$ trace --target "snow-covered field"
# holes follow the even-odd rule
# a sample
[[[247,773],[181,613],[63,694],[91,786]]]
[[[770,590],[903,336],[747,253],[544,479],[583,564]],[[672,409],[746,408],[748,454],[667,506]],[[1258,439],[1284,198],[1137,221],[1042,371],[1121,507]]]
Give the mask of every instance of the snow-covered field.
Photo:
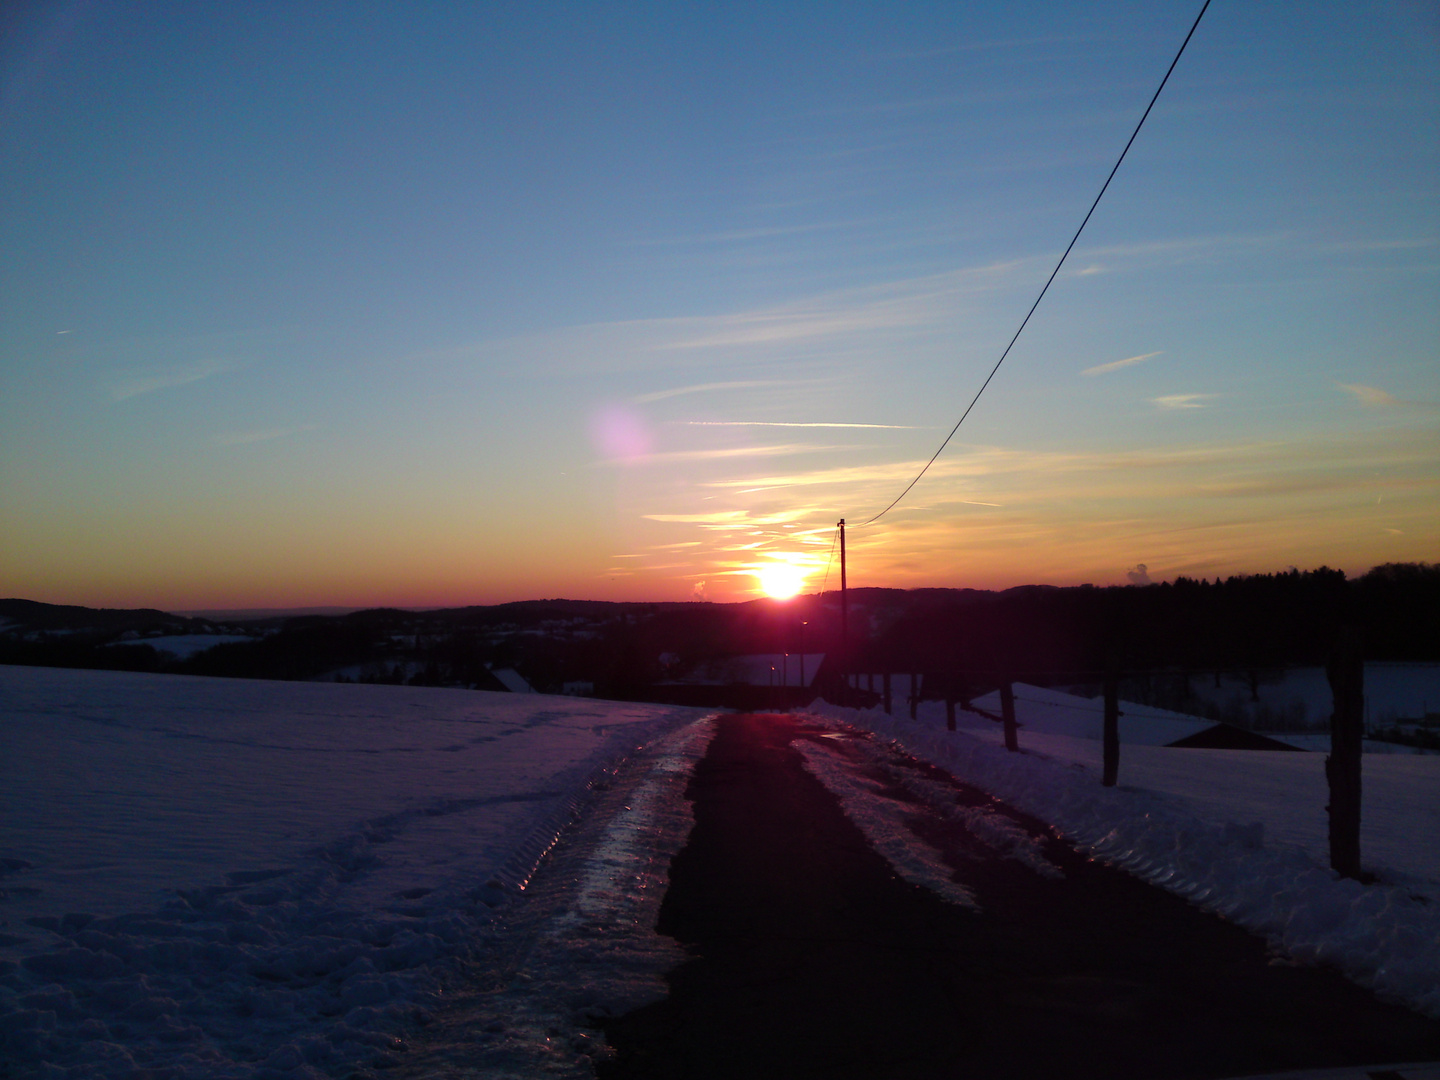
[[[231,634],[187,634],[152,637],[116,642],[117,645],[147,645],[159,652],[167,654],[177,659],[187,659],[218,645],[254,641],[253,637]]]
[[[1017,722],[1029,733],[1066,736],[1097,742],[1101,737],[1103,699],[1086,698],[1053,689],[1016,683],[1014,689]],[[1161,747],[1213,727],[1216,721],[1123,700],[1119,702],[1118,730],[1122,744]],[[1329,751],[1329,731],[1322,733],[1271,732],[1268,737],[1301,749]],[[1428,752],[1400,744],[1368,739],[1363,741],[1364,753],[1409,755]],[[975,699],[974,704],[979,711],[999,716],[1001,707],[998,690]],[[957,722],[981,731],[998,731],[996,725],[963,710]],[[934,717],[939,706],[932,703],[926,706],[928,716]],[[1328,704],[1324,722],[1328,725]]]
[[[1006,752],[998,723],[960,711],[957,732],[946,732],[943,704],[925,703],[915,721],[873,710],[852,710],[817,702],[811,711],[884,737],[1052,825],[1081,849],[1260,933],[1295,961],[1334,964],[1358,983],[1440,1018],[1440,756],[1365,755],[1363,783],[1362,862],[1380,880],[1368,886],[1340,879],[1329,868],[1323,754],[1170,748],[1148,741],[1141,716],[1131,715],[1129,744],[1123,719],[1119,787],[1100,786],[1101,744],[1088,734],[1045,731],[1047,715],[1056,724],[1089,725],[1080,706],[1017,688],[1017,716],[1032,723],[1020,732],[1021,754]],[[1157,731],[1175,722],[1168,716],[1156,716]],[[1058,720],[1063,705],[1074,715],[1069,721]]]
[[[423,688],[248,681],[0,666],[0,1036],[7,1056],[35,1075],[126,1076],[139,1065],[175,1077],[315,1076],[371,1061],[443,1004],[443,990],[486,943],[485,928],[528,881],[537,862],[600,780],[605,788],[622,758],[691,729],[704,713],[684,708]],[[589,870],[595,886],[575,902],[582,918],[616,897],[612,877],[635,860],[616,856]]]
[[[1288,669],[1273,673],[1263,673],[1253,696],[1247,680],[1235,674],[1222,674],[1218,686],[1210,679],[1198,678],[1192,681],[1192,690],[1200,700],[1263,727],[1267,721],[1281,720],[1288,728],[1325,726],[1331,713],[1333,697],[1324,668],[1318,667]],[[1371,726],[1392,724],[1398,719],[1419,719],[1427,713],[1440,712],[1440,663],[1370,662],[1364,664],[1365,720]]]

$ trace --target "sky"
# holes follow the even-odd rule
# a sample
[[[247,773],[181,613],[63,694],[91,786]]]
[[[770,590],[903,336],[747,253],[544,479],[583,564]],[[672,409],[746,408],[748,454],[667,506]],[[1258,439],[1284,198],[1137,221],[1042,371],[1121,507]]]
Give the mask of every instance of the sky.
[[[1094,199],[1200,8],[1192,2],[823,4],[117,3],[9,4],[0,22],[0,595],[51,602],[184,609],[296,606],[443,606],[557,596],[622,600],[750,599],[765,567],[795,567],[809,591],[835,587],[834,524],[845,517],[851,586],[1003,588],[1023,583],[1101,584],[1435,559],[1440,550],[1440,16],[1428,2],[1213,3],[1095,214],[1006,362],[945,451],[899,506],[867,526],[933,455],[1002,353]]]

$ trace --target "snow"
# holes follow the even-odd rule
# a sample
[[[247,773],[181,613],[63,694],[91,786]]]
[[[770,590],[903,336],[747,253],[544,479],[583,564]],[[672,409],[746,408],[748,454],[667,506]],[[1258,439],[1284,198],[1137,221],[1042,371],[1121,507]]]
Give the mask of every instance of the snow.
[[[1102,739],[1103,699],[1085,697],[1017,682],[1013,685],[1017,726],[1028,733],[1065,736],[1095,741]],[[1143,746],[1165,746],[1214,726],[1215,721],[1120,699],[1118,729],[1122,745]],[[1000,726],[980,713],[1000,714],[1001,706],[998,690],[973,700],[976,712],[957,710],[957,727],[994,734]],[[1302,750],[1329,752],[1329,733],[1269,732],[1266,736]],[[1404,745],[1367,739],[1362,741],[1365,754],[1424,754],[1428,751]],[[933,712],[934,704],[925,707]]]
[[[529,898],[525,921],[513,920],[507,936],[523,941],[513,974],[501,991],[485,994],[484,1022],[439,1023],[426,1035],[430,1047],[411,1075],[552,1076],[593,1077],[592,1060],[610,1053],[594,1026],[597,1017],[618,1015],[664,997],[669,989],[662,976],[687,958],[680,944],[655,932],[671,861],[687,841],[693,823],[692,804],[684,797],[691,771],[706,751],[715,729],[713,719],[700,719],[651,745],[617,773],[610,794],[591,808],[589,827],[570,837],[537,895]]]
[[[953,871],[932,848],[917,841],[905,822],[907,807],[881,794],[879,784],[858,775],[832,752],[812,743],[803,743],[796,746],[807,770],[817,777],[838,799],[844,811],[860,828],[873,848],[906,880],[929,889],[954,904],[978,910],[976,899],[968,887],[952,881]]]
[[[1100,740],[1103,717],[1103,698],[1090,699],[1046,688],[1016,682],[1013,686],[1017,722],[1023,729],[1092,740]],[[1118,730],[1122,744],[1163,746],[1214,726],[1212,721],[1122,700],[1119,704]],[[977,708],[999,716],[1001,708],[998,690],[976,699],[972,704]]]
[[[397,1049],[399,1039],[441,1006],[443,990],[476,958],[558,834],[641,744],[656,745],[706,714],[674,707],[413,687],[261,682],[123,673],[0,667],[0,1029],[6,1054],[39,1071],[41,1059],[82,1076],[125,1075],[138,1066],[175,1076],[242,1077],[344,1070]]]
[[[589,1025],[664,993],[661,974],[681,958],[677,946],[653,932],[668,865],[693,824],[684,786],[715,727],[703,710],[544,696],[382,685],[285,683],[0,666],[0,1051],[16,1076],[310,1077],[351,1074],[407,1059],[414,1075],[588,1076],[602,1048]],[[1440,1017],[1440,756],[1366,756],[1362,851],[1379,884],[1344,882],[1326,868],[1323,755],[1169,748],[1159,744],[1174,724],[1202,723],[1136,705],[1122,721],[1121,787],[1101,788],[1093,702],[1020,687],[1021,755],[1004,752],[998,723],[962,711],[962,732],[945,732],[943,705],[925,702],[916,722],[822,705],[816,711],[889,740],[1052,825],[1081,849],[1251,928],[1298,962],[1330,962],[1380,993]],[[800,747],[807,767],[829,785],[896,871],[963,904],[974,902],[920,845],[904,843],[903,808],[850,760],[866,741],[817,739]],[[956,816],[996,856],[1053,874],[1040,842],[994,808],[961,806],[918,774],[904,781],[912,796]]]
[[[512,668],[497,668],[491,672],[509,692],[525,694],[535,693],[533,688],[518,671]]]
[[[1265,727],[1267,721],[1280,721],[1291,727],[1325,726],[1331,713],[1333,699],[1324,668],[1310,667],[1263,673],[1256,689],[1259,702],[1253,701],[1249,683],[1240,675],[1222,674],[1219,688],[1208,678],[1192,679],[1191,689],[1200,700]],[[1440,663],[1368,662],[1364,666],[1365,719],[1368,725],[1387,724],[1403,718],[1415,719],[1440,710]]]
[[[1152,882],[1266,937],[1274,947],[1298,962],[1333,964],[1359,984],[1440,1018],[1440,770],[1440,756],[1366,756],[1363,766],[1362,862],[1379,880],[1371,886],[1340,878],[1329,868],[1323,754],[1176,748],[1122,743],[1118,788],[1100,786],[1101,746],[1092,738],[1026,728],[1018,755],[1004,751],[1000,724],[962,712],[964,730],[946,732],[943,704],[924,703],[916,722],[871,710],[846,709],[819,701],[812,712],[878,735],[1050,824],[1082,851]],[[1056,715],[1053,701],[1034,706]]]
[[[216,646],[224,644],[255,641],[254,637],[230,634],[186,634],[150,637],[112,643],[116,645],[148,645],[160,652],[168,654],[177,659],[186,659]]]

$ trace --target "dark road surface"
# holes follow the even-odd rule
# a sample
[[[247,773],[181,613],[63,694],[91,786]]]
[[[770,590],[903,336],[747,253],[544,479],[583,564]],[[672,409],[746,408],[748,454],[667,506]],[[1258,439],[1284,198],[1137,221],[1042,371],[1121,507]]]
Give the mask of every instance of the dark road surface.
[[[1261,940],[1136,879],[1087,861],[1052,838],[1045,852],[1065,872],[1063,881],[1043,877],[1015,862],[994,858],[959,828],[916,806],[918,829],[938,844],[980,901],[981,913],[952,905],[896,876],[791,747],[793,740],[820,737],[821,727],[793,716],[747,715],[720,718],[718,733],[689,786],[697,821],[688,845],[675,859],[658,929],[690,947],[693,958],[672,973],[670,998],[609,1022],[606,1032],[617,1056],[600,1067],[604,1080],[667,1078],[819,1077],[892,1078],[1214,1078],[1299,1068],[1440,1059],[1440,1024],[1379,1001],[1332,972],[1275,963]],[[893,776],[911,768],[951,783],[940,771],[898,757],[887,767]],[[979,791],[955,784],[956,800],[971,806],[994,805]],[[1040,824],[1012,815],[1038,835]]]

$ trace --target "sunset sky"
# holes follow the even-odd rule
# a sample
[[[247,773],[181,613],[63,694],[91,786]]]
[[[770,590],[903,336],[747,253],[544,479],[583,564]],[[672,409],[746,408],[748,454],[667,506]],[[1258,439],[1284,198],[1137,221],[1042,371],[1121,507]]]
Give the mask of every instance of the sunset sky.
[[[762,567],[794,563],[818,590],[840,516],[857,525],[889,503],[935,451],[1005,347],[1091,203],[1199,9],[1199,0],[1076,4],[826,4],[56,3],[10,6],[0,32],[0,595],[87,605],[204,608],[469,604],[542,597],[649,600],[750,598]],[[1214,2],[1064,271],[955,441],[899,507],[849,536],[851,585],[983,587],[1122,582],[1142,563],[1153,580],[1440,558],[1440,15],[1432,2]]]

